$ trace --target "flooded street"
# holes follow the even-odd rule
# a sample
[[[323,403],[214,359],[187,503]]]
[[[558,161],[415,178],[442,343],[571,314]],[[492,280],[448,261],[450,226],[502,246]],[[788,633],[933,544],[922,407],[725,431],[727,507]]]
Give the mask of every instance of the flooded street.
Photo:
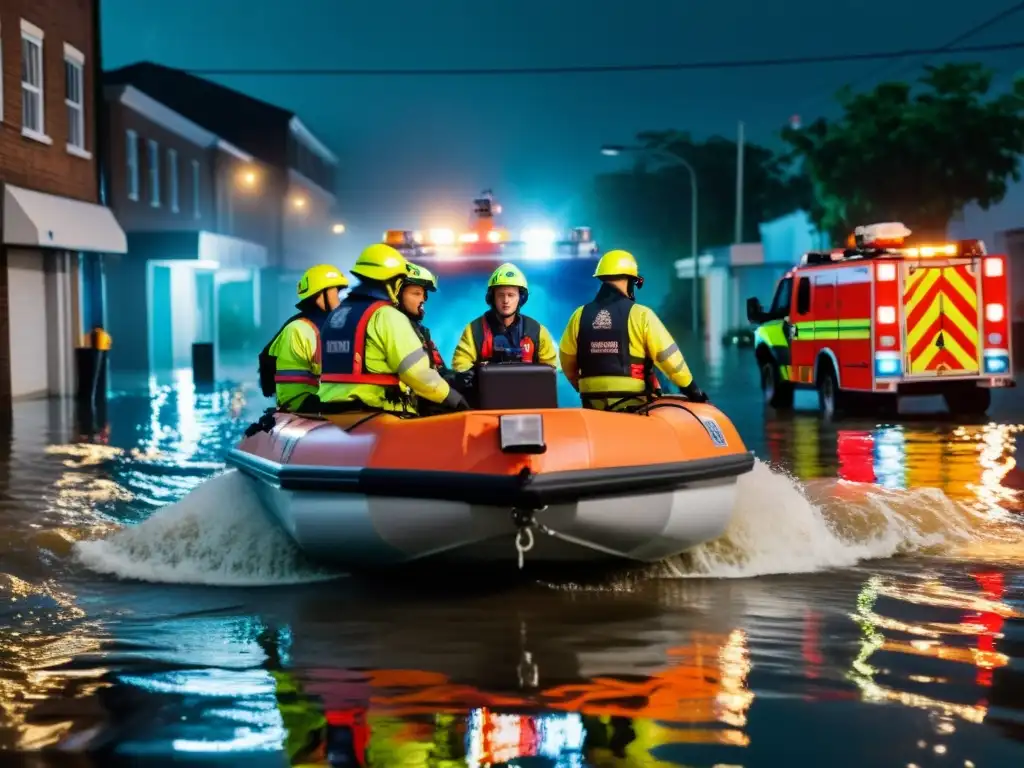
[[[749,350],[726,350],[713,366],[695,366],[698,379],[762,461],[741,482],[740,500],[728,536],[645,574],[603,585],[375,584],[322,571],[305,562],[232,473],[223,474],[222,456],[266,404],[249,382],[196,393],[187,373],[113,395],[105,419],[84,425],[67,403],[32,402],[16,405],[14,438],[0,443],[0,694],[0,764],[115,766],[137,764],[448,766],[477,765],[758,767],[779,765],[1001,768],[1024,764],[1024,512],[1024,476],[1015,466],[1024,395],[998,392],[987,423],[960,423],[915,405],[893,425],[860,420],[823,424],[813,409],[781,417],[761,407]]]

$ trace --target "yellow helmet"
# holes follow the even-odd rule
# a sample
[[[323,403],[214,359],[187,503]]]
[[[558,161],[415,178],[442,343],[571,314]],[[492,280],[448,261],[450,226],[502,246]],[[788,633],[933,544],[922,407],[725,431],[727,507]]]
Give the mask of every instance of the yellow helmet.
[[[407,261],[401,253],[391,246],[381,243],[375,243],[364,249],[351,270],[352,274],[365,279],[386,282],[396,277],[405,277],[407,269]]]
[[[604,254],[599,261],[592,277],[630,277],[639,278],[638,265],[636,260],[632,254],[624,250],[613,250]]]
[[[309,268],[302,276],[297,284],[297,294],[300,301],[304,300],[332,287],[341,288],[347,288],[349,283],[342,273],[340,269],[332,265],[320,264]]]
[[[488,289],[504,286],[517,287],[524,290],[528,290],[528,285],[525,276],[518,267],[511,263],[504,263],[495,270],[490,277],[487,285]]]
[[[520,269],[511,263],[504,263],[495,270],[490,277],[487,284],[486,303],[490,306],[494,307],[494,289],[498,287],[515,287],[519,289],[520,298],[517,311],[521,310],[522,306],[527,302],[529,295],[528,284],[525,276]]]
[[[419,285],[430,291],[437,291],[437,277],[424,267],[407,262],[407,274],[404,280],[403,285],[407,284],[412,285]]]

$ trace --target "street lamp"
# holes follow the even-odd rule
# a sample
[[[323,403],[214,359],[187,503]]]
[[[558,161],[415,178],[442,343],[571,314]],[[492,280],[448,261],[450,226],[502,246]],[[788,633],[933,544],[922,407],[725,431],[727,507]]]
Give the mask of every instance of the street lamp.
[[[696,335],[699,327],[699,317],[698,306],[699,288],[698,231],[698,193],[696,173],[692,166],[685,158],[666,148],[660,147],[651,148],[640,146],[612,145],[606,145],[601,148],[602,155],[614,157],[628,152],[658,155],[674,161],[686,169],[689,175],[691,188],[691,249],[694,273],[692,281],[692,329]]]

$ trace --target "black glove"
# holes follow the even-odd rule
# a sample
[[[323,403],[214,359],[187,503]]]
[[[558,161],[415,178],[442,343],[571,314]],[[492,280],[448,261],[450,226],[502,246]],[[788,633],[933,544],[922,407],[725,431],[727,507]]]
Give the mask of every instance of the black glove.
[[[692,381],[687,387],[681,389],[681,393],[690,401],[698,403],[706,403],[709,399],[707,395]]]
[[[451,387],[448,395],[444,400],[443,405],[453,411],[470,410],[470,404],[462,394],[456,388]]]

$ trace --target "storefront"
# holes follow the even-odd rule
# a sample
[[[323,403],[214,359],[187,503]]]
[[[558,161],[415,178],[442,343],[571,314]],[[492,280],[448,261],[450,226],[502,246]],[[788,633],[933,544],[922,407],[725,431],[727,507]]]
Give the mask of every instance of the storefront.
[[[3,273],[0,277],[5,283],[0,292],[0,348],[0,401],[72,395],[75,388],[74,351],[85,329],[103,318],[102,260],[105,254],[124,254],[127,249],[125,234],[109,208],[64,197],[39,192],[7,184],[3,186],[2,233]]]

